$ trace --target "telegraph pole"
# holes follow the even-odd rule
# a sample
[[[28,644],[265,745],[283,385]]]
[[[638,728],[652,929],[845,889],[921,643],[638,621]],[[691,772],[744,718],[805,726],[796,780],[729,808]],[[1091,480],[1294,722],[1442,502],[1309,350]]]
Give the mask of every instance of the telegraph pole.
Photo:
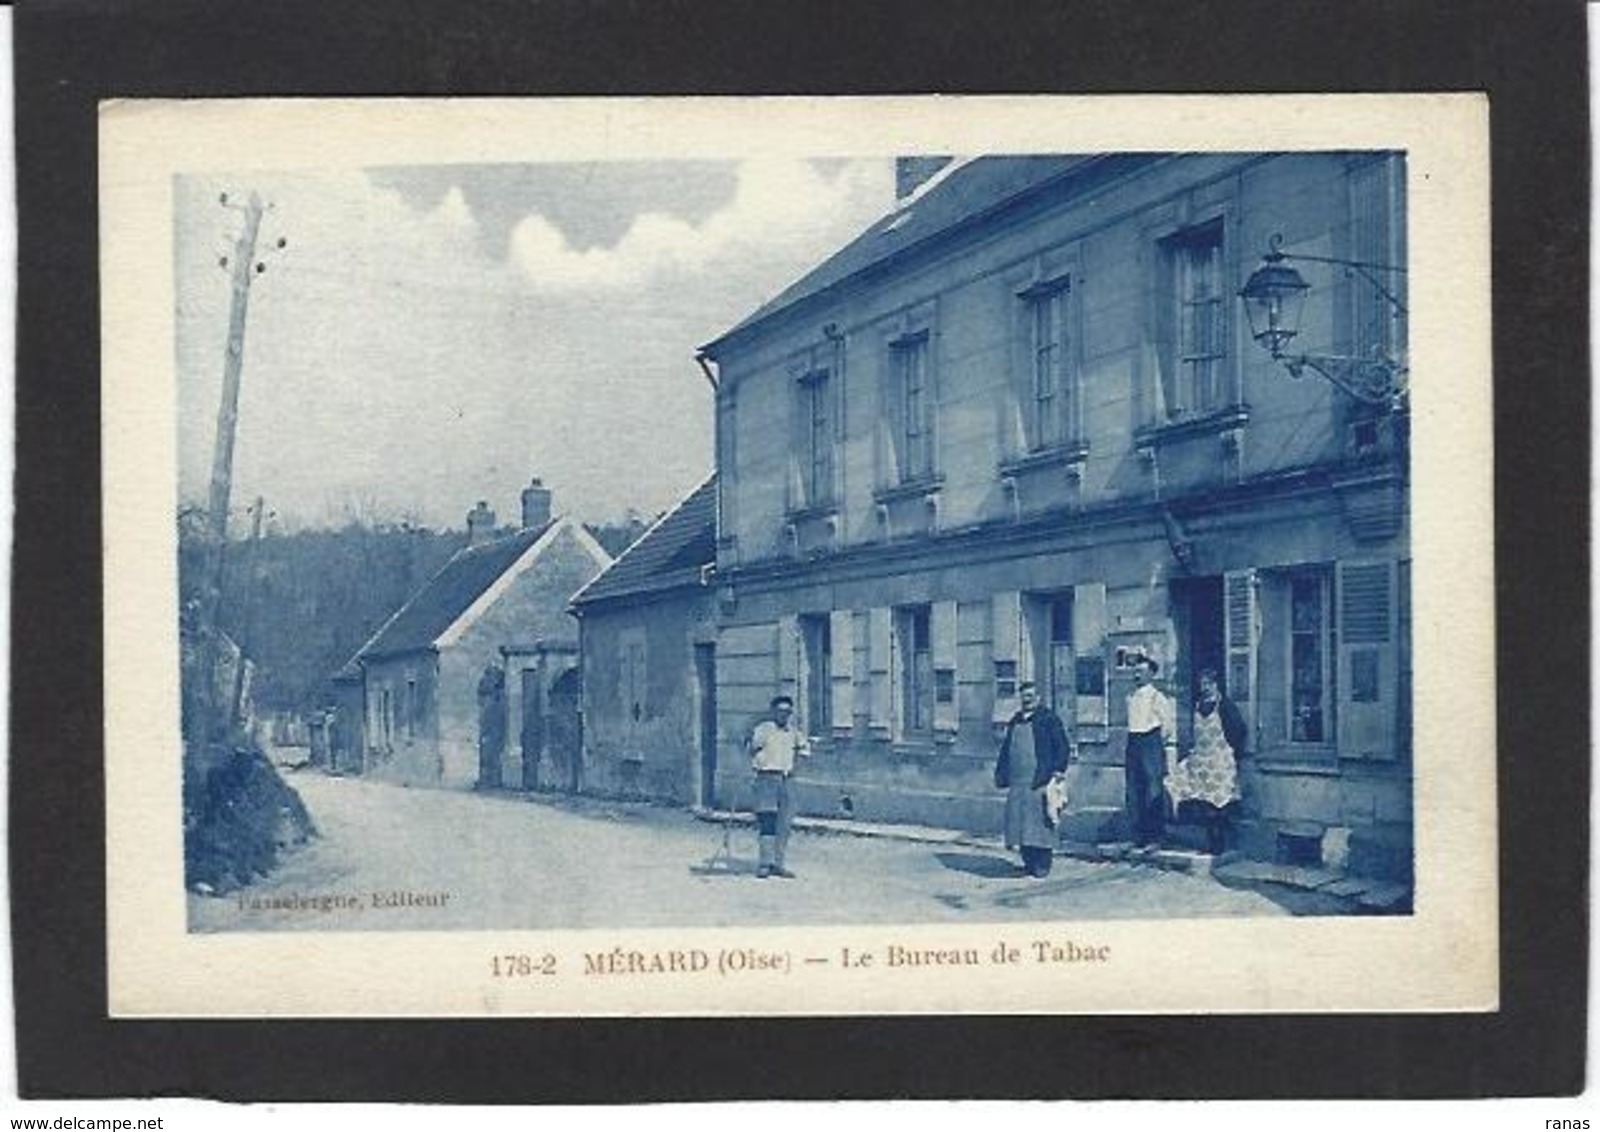
[[[243,212],[244,222],[231,256],[222,257],[219,264],[230,272],[232,296],[209,499],[206,562],[199,619],[200,655],[198,714],[199,739],[202,751],[211,738],[219,716],[215,684],[220,630],[219,619],[232,470],[247,314],[251,282],[266,270],[266,263],[256,259],[256,248],[265,207],[259,195],[252,191],[243,206],[232,202],[225,192],[220,198],[221,206]],[[287,245],[281,237],[275,244],[280,249]],[[256,523],[259,530],[260,514],[258,509]],[[231,713],[222,723],[231,722]],[[242,671],[243,653],[239,662]]]
[[[249,637],[253,620],[250,615],[252,598],[246,588],[239,603],[241,626],[240,654],[234,670],[230,709],[227,719],[229,726],[241,719],[245,677],[245,657],[243,651],[244,638]],[[252,528],[248,555],[246,562],[248,571],[253,572],[258,551],[264,511],[264,498],[259,494],[254,502]],[[244,584],[248,588],[249,582],[248,575]]]

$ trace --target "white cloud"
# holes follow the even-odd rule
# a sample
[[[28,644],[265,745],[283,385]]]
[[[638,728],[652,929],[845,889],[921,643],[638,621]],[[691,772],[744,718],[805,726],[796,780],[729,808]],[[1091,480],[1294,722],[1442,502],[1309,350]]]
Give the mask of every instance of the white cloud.
[[[887,162],[849,162],[831,177],[822,175],[809,161],[788,159],[753,159],[739,165],[736,191],[728,205],[696,224],[661,212],[642,212],[613,247],[578,249],[542,215],[535,213],[518,223],[511,236],[511,257],[535,288],[564,291],[618,289],[650,283],[666,276],[707,271],[743,255],[761,254],[788,272],[821,258],[878,216],[889,198]]]

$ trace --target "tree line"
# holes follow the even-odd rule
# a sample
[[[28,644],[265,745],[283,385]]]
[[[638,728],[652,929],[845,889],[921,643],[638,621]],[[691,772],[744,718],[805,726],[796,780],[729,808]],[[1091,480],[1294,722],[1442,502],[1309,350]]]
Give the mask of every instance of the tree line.
[[[218,616],[221,627],[257,666],[251,695],[258,710],[304,712],[323,702],[331,690],[330,679],[413,594],[467,544],[467,533],[456,530],[437,531],[416,524],[351,522],[339,528],[270,533],[257,540],[231,539],[224,552],[221,607]],[[202,590],[205,537],[203,513],[189,508],[178,515],[180,597],[186,609],[193,606]],[[613,555],[620,554],[642,529],[638,521],[588,526],[591,533]]]

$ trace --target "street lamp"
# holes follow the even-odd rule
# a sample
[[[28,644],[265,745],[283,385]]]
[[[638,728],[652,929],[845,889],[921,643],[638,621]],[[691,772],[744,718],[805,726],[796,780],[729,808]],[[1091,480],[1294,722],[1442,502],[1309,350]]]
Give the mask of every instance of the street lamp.
[[[1239,291],[1254,338],[1297,379],[1309,369],[1359,400],[1400,410],[1406,401],[1408,369],[1403,363],[1376,350],[1370,357],[1357,357],[1319,353],[1287,354],[1286,347],[1299,333],[1305,298],[1310,286],[1288,260],[1339,265],[1360,276],[1400,314],[1406,313],[1405,305],[1378,277],[1377,272],[1404,273],[1404,268],[1335,258],[1281,252],[1282,236],[1274,234],[1262,262]]]

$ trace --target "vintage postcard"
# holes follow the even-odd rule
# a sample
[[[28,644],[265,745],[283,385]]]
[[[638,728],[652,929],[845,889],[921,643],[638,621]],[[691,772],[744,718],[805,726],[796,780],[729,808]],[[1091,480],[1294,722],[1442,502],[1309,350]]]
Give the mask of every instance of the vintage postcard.
[[[1487,1011],[1498,1003],[1487,101],[1472,95],[1383,96],[121,101],[100,109],[110,1013],[120,1017]]]

